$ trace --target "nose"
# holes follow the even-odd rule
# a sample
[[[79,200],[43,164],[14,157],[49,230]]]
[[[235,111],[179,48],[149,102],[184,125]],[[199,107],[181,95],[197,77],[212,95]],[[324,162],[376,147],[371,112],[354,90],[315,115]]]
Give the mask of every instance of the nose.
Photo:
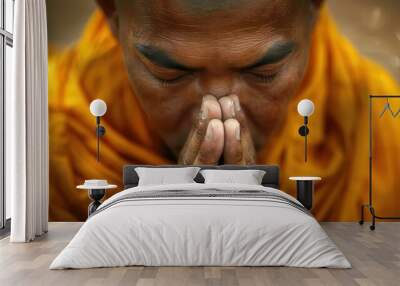
[[[214,96],[218,99],[233,93],[234,85],[234,80],[232,75],[208,75],[201,78],[200,77],[199,85],[201,94],[210,94]]]

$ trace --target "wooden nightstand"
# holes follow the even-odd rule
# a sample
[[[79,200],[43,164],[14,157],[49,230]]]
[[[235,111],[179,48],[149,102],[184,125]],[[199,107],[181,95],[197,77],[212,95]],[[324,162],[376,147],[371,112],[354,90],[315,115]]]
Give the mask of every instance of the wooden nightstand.
[[[97,211],[96,210],[101,204],[100,200],[104,197],[106,190],[113,189],[117,187],[117,185],[108,184],[106,180],[85,180],[85,183],[76,187],[78,189],[84,189],[88,191],[88,194],[89,198],[93,201],[89,204],[88,209],[88,218],[93,212]]]
[[[296,181],[297,185],[297,200],[301,202],[308,210],[312,210],[313,203],[314,182],[322,179],[320,177],[304,176],[300,176],[298,177],[289,177],[289,181],[290,180]]]

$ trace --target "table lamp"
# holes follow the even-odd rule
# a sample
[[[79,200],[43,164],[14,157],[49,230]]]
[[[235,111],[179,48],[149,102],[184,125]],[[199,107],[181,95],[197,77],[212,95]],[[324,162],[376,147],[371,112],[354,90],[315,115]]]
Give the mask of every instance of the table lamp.
[[[100,118],[105,114],[107,110],[107,106],[105,102],[103,100],[99,99],[94,99],[90,104],[90,111],[92,115],[96,117],[96,126],[97,146],[97,161],[101,160],[100,159],[100,137],[104,136],[106,131],[104,125],[103,127],[100,123]]]
[[[307,127],[308,123],[308,117],[312,115],[314,111],[314,104],[311,100],[307,99],[303,99],[298,103],[297,110],[300,115],[304,117],[304,124],[300,127],[298,131],[299,135],[304,137],[305,141],[304,150],[305,162],[307,162],[307,136],[309,133],[309,128]]]

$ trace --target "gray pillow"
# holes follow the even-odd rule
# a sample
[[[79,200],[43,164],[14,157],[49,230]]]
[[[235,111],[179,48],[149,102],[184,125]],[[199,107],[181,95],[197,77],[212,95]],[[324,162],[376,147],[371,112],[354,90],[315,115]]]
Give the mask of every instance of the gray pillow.
[[[166,168],[156,168],[138,167],[134,169],[138,175],[139,179],[138,185],[140,186],[153,185],[174,184],[195,183],[194,179],[201,168],[197,167],[188,167]]]
[[[205,183],[229,183],[240,184],[257,185],[261,185],[264,176],[266,172],[262,170],[222,170],[210,169],[200,170],[201,175],[204,177]]]

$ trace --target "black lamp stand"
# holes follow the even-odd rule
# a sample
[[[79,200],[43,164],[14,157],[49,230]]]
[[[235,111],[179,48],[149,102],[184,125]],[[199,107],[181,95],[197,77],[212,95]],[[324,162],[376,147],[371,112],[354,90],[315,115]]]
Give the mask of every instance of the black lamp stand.
[[[307,127],[308,123],[308,117],[306,116],[304,116],[304,124],[299,128],[298,132],[300,136],[303,136],[305,141],[304,148],[305,162],[307,162],[307,136],[309,133],[309,128]]]
[[[88,193],[89,197],[92,201],[88,207],[88,216],[89,216],[96,211],[96,210],[100,205],[101,204],[100,200],[104,197],[105,193],[105,189],[90,189]],[[100,124],[100,118],[98,115],[96,118],[96,127],[97,147],[97,160],[99,163],[100,159],[100,138],[104,136],[106,132],[105,127]]]
[[[97,161],[101,160],[100,159],[100,138],[104,136],[106,132],[105,127],[100,124],[100,118],[98,115],[96,118],[96,127],[97,145]]]
[[[91,200],[91,202],[88,207],[88,217],[94,213],[101,204],[101,199],[104,197],[105,193],[105,189],[91,189],[88,191],[88,195]]]

